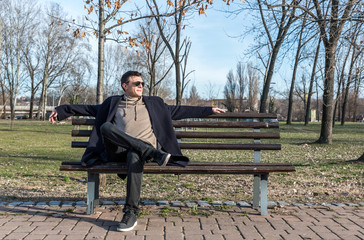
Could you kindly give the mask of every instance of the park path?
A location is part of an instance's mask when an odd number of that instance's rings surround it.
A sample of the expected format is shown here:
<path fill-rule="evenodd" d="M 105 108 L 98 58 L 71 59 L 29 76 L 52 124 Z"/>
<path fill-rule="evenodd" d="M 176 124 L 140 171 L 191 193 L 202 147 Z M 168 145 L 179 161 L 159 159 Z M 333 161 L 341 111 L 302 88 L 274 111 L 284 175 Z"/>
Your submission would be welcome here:
<path fill-rule="evenodd" d="M 325 239 L 332 240 L 337 239 L 364 240 L 364 207 L 310 206 L 302 206 L 288 206 L 281 208 L 269 209 L 269 216 L 261 216 L 251 208 L 244 208 L 236 206 L 229 208 L 200 208 L 196 209 L 180 208 L 166 208 L 155 206 L 146 206 L 142 207 L 143 216 L 138 220 L 138 225 L 134 231 L 123 233 L 116 231 L 116 223 L 121 220 L 122 214 L 120 206 L 108 206 L 96 208 L 96 213 L 92 215 L 84 215 L 85 208 L 81 207 L 76 208 L 54 207 L 47 206 L 43 207 L 32 206 L 28 207 L 22 207 L 0 206 L 0 239 L 25 239 L 29 240 L 44 239 L 56 240 L 61 239 L 116 239 L 128 240 L 132 239 L 149 240 L 193 240 L 197 239 L 208 240 L 267 239 L 271 240 L 278 239 Z"/>

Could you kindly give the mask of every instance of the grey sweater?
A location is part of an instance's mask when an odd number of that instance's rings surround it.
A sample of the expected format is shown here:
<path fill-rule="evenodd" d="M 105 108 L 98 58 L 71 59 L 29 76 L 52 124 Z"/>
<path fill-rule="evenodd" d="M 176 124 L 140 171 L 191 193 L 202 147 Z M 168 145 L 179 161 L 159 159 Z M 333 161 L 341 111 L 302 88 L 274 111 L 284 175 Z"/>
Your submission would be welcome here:
<path fill-rule="evenodd" d="M 151 144 L 152 146 L 157 147 L 157 141 L 153 131 L 150 119 L 149 114 L 145 105 L 141 98 L 135 98 L 127 97 L 124 94 L 119 104 L 118 108 L 113 121 L 113 124 L 122 131 L 131 136 L 142 140 L 146 142 Z"/>

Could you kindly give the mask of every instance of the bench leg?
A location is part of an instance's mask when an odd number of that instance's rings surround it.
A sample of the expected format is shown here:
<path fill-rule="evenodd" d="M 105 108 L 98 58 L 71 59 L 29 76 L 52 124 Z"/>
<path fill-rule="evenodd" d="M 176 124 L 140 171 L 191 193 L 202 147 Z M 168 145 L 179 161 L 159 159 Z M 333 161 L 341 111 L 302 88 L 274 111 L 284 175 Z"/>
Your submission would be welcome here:
<path fill-rule="evenodd" d="M 87 214 L 93 214 L 94 212 L 94 207 L 99 204 L 99 174 L 97 173 L 88 173 L 87 195 Z"/>
<path fill-rule="evenodd" d="M 261 215 L 268 215 L 268 205 L 267 192 L 268 174 L 265 174 L 261 175 L 261 209 Z"/>
<path fill-rule="evenodd" d="M 254 175 L 254 179 L 253 192 L 253 209 L 257 209 L 259 208 L 260 192 L 260 180 L 261 176 L 259 175 Z"/>

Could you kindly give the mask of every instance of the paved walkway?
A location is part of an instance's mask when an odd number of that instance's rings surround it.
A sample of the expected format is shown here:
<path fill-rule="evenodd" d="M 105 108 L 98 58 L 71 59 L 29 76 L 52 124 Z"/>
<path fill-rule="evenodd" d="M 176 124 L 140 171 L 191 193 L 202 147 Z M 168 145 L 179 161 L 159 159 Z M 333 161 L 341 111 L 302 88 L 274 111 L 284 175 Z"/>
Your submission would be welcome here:
<path fill-rule="evenodd" d="M 255 210 L 248 208 L 232 207 L 212 208 L 187 208 L 146 206 L 142 208 L 142 214 L 135 231 L 124 233 L 116 232 L 116 223 L 122 219 L 121 206 L 114 206 L 100 207 L 96 209 L 96 214 L 90 215 L 84 215 L 85 208 L 63 207 L 21 207 L 1 206 L 0 211 L 0 239 L 25 239 L 29 240 L 42 239 L 48 239 L 52 240 L 63 239 L 111 239 L 170 240 L 192 240 L 197 239 L 206 240 L 267 239 L 271 240 L 278 239 L 326 239 L 331 240 L 335 239 L 364 240 L 364 207 L 342 207 L 332 206 L 328 207 L 320 206 L 313 207 L 309 206 L 287 206 L 283 208 L 269 209 L 269 216 L 259 216 Z"/>

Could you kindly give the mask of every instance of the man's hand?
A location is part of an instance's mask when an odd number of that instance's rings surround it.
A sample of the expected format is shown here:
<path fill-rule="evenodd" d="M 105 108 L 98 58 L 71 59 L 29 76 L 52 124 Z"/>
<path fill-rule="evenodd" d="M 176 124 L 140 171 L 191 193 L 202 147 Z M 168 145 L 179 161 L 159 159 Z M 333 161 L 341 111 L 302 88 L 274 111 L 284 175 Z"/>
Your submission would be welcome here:
<path fill-rule="evenodd" d="M 227 112 L 225 110 L 218 108 L 212 108 L 213 113 L 218 114 Z"/>
<path fill-rule="evenodd" d="M 53 124 L 56 123 L 57 119 L 57 115 L 58 115 L 56 111 L 54 111 L 54 113 L 53 111 L 49 117 L 49 122 Z"/>

